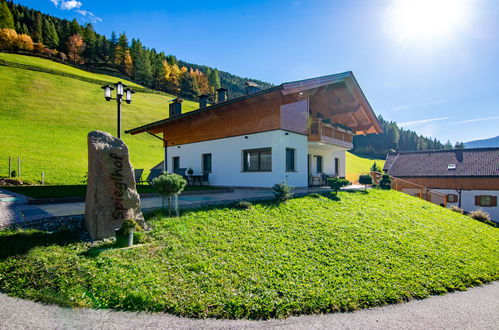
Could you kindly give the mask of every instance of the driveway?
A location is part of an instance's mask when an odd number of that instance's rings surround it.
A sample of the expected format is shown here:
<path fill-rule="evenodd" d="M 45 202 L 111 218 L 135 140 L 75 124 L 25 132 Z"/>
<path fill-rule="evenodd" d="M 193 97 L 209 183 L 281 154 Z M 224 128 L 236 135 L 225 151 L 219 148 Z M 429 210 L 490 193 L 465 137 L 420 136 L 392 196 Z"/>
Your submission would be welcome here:
<path fill-rule="evenodd" d="M 182 318 L 160 313 L 137 313 L 87 309 L 73 310 L 51 305 L 45 305 L 25 300 L 17 299 L 0 294 L 0 329 L 18 329 L 22 328 L 43 329 L 197 329 L 269 329 L 418 329 L 499 329 L 499 281 L 484 286 L 472 288 L 464 292 L 457 292 L 441 296 L 434 296 L 424 300 L 411 301 L 407 303 L 364 310 L 351 313 L 340 313 L 292 317 L 282 320 L 257 321 L 239 320 L 192 319 Z"/>

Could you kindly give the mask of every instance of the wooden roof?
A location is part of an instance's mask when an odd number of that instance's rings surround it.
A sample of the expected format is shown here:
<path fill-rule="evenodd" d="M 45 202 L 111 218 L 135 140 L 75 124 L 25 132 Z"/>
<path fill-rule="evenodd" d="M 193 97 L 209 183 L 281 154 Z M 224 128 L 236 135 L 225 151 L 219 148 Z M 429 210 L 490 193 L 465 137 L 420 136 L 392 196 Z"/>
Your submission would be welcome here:
<path fill-rule="evenodd" d="M 218 110 L 226 107 L 237 109 L 239 105 L 270 99 L 267 94 L 278 92 L 287 103 L 307 97 L 311 100 L 311 107 L 324 112 L 325 118 L 329 118 L 333 121 L 350 127 L 357 134 L 382 133 L 382 128 L 377 118 L 359 86 L 352 72 L 347 72 L 286 83 L 277 86 L 215 104 L 193 111 L 131 129 L 125 132 L 129 134 L 136 134 L 149 131 L 158 132 L 160 127 L 188 117 L 194 118 L 204 113 Z"/>

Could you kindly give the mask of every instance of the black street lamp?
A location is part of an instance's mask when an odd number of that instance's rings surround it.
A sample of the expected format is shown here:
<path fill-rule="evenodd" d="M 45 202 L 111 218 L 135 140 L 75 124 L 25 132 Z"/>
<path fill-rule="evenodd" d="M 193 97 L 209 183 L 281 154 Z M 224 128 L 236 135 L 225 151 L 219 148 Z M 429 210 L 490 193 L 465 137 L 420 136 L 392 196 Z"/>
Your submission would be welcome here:
<path fill-rule="evenodd" d="M 125 101 L 129 105 L 132 101 L 132 95 L 136 92 L 131 89 L 121 82 L 119 82 L 114 84 L 115 88 L 109 85 L 102 86 L 101 88 L 104 89 L 104 97 L 106 101 L 115 100 L 117 101 L 117 137 L 121 139 L 121 105 L 124 95 Z M 112 91 L 116 89 L 116 98 L 112 98 Z"/>

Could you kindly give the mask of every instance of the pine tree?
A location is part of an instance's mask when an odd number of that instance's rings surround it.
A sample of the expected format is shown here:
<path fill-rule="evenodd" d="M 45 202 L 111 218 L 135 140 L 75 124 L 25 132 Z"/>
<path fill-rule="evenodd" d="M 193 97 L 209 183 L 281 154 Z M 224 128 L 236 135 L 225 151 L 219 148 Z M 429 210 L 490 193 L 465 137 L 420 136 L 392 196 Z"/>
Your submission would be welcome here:
<path fill-rule="evenodd" d="M 210 85 L 213 90 L 214 91 L 220 88 L 221 87 L 219 71 L 216 67 L 215 69 L 211 71 L 209 77 L 208 75 L 208 80 Z"/>
<path fill-rule="evenodd" d="M 40 12 L 37 12 L 35 15 L 33 29 L 31 35 L 33 39 L 34 42 L 39 43 L 43 43 L 43 21 L 42 16 Z"/>
<path fill-rule="evenodd" d="M 83 52 L 83 56 L 88 60 L 86 61 L 95 62 L 97 59 L 97 55 L 96 34 L 92 25 L 93 24 L 87 23 L 89 24 L 86 24 L 82 32 L 82 37 L 85 44 L 85 49 Z"/>
<path fill-rule="evenodd" d="M 48 19 L 44 18 L 43 22 L 43 38 L 45 45 L 49 47 L 49 48 L 56 49 L 59 44 L 59 37 L 57 34 L 54 24 L 50 21 Z"/>
<path fill-rule="evenodd" d="M 12 14 L 8 7 L 6 2 L 1 0 L 0 5 L 0 28 L 16 29 L 15 28 L 14 19 Z"/>

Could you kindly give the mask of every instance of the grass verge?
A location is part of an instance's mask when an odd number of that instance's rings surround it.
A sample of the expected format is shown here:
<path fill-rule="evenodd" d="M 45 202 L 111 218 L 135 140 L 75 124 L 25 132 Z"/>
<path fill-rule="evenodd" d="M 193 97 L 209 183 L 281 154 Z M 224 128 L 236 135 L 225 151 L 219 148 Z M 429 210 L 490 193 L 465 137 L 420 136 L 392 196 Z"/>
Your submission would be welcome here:
<path fill-rule="evenodd" d="M 499 279 L 498 248 L 499 230 L 446 209 L 397 192 L 372 190 L 368 192 L 339 192 L 339 199 L 316 194 L 277 205 L 269 202 L 256 204 L 249 210 L 241 210 L 230 206 L 212 207 L 184 212 L 180 219 L 164 218 L 160 214 L 149 218 L 153 231 L 141 234 L 141 242 L 150 243 L 133 249 L 98 251 L 110 242 L 85 243 L 71 242 L 71 236 L 32 231 L 0 231 L 0 290 L 11 295 L 59 305 L 141 311 L 160 311 L 192 317 L 241 318 L 261 319 L 286 317 L 290 315 L 353 310 L 426 297 Z"/>

